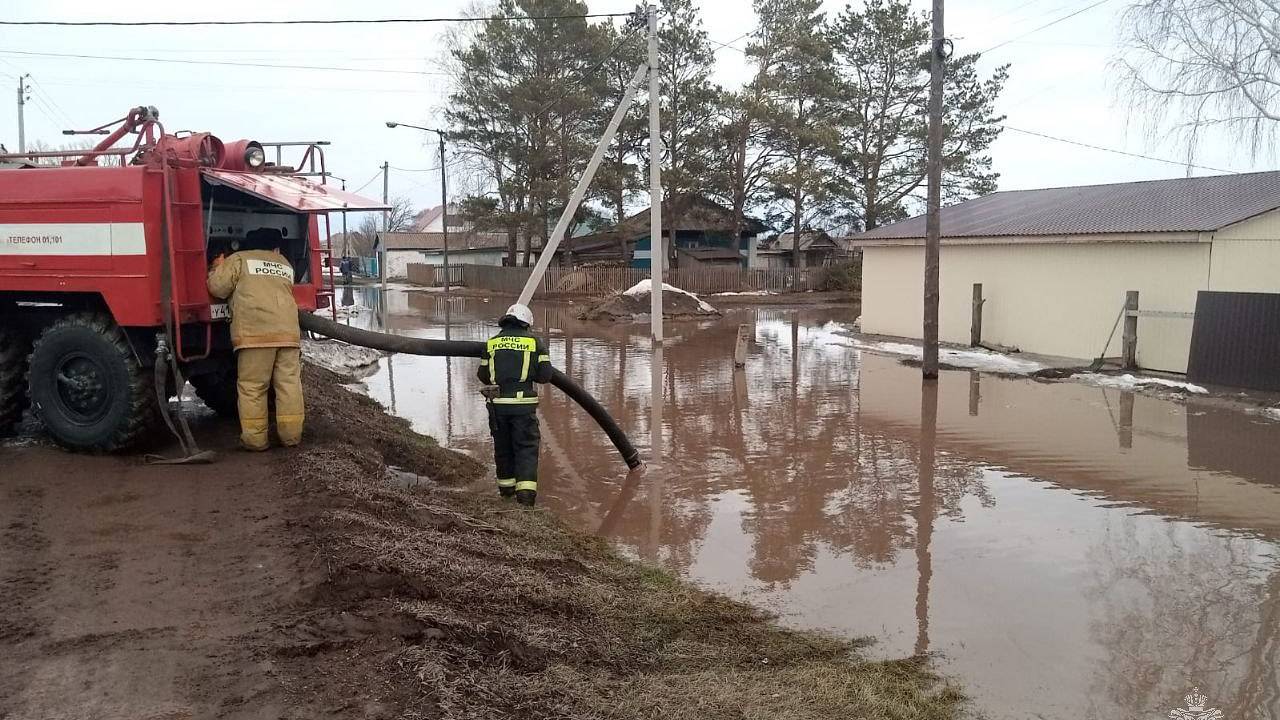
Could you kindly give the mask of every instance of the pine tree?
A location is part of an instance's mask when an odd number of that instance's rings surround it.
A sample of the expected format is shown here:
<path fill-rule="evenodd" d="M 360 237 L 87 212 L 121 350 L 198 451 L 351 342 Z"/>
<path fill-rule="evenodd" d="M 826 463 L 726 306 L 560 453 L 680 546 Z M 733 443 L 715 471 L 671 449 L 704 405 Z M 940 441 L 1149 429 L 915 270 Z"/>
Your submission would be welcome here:
<path fill-rule="evenodd" d="M 462 154 L 475 160 L 494 187 L 509 238 L 523 233 L 526 265 L 530 261 L 535 239 L 542 245 L 585 166 L 600 128 L 607 87 L 602 74 L 590 71 L 604 58 L 606 35 L 600 26 L 589 25 L 583 18 L 553 20 L 487 20 L 475 35 L 457 43 L 452 52 L 456 73 L 447 116 L 452 137 Z M 588 6 L 580 0 L 499 0 L 494 15 L 536 17 L 586 14 Z"/>
<path fill-rule="evenodd" d="M 836 194 L 836 177 L 832 171 L 832 161 L 837 152 L 839 137 L 836 121 L 840 103 L 836 73 L 821 0 L 755 0 L 755 9 L 761 25 L 748 49 L 749 57 L 770 59 L 768 65 L 762 65 L 758 76 L 768 123 L 779 160 L 771 174 L 775 197 L 781 204 L 782 213 L 793 232 L 793 263 L 797 269 L 803 268 L 800 234 L 809 228 L 813 220 L 823 214 Z"/>
<path fill-rule="evenodd" d="M 831 41 L 836 53 L 844 111 L 841 121 L 840 167 L 846 178 L 845 197 L 856 210 L 842 220 L 868 230 L 908 215 L 907 201 L 924 187 L 928 66 L 929 22 L 926 14 L 914 12 L 908 0 L 867 0 L 863 8 L 848 7 L 832 24 Z M 980 79 L 975 68 L 979 55 L 973 54 L 951 59 L 947 65 L 944 106 L 944 203 L 992 192 L 998 179 L 987 151 L 1000 132 L 999 123 L 1005 118 L 994 115 L 994 103 L 1008 76 L 1008 64 L 997 68 L 988 79 Z"/>
<path fill-rule="evenodd" d="M 597 197 L 613 215 L 615 224 L 625 220 L 627 200 L 647 187 L 642 167 L 642 152 L 648 137 L 647 111 L 638 101 L 623 118 L 611 147 L 606 152 L 593 184 Z M 605 40 L 608 47 L 616 49 L 606 60 L 601 70 L 607 85 L 604 110 L 608 114 L 612 113 L 621 99 L 639 64 L 646 55 L 644 33 L 607 26 Z M 619 233 L 620 255 L 624 262 L 630 263 L 628 240 Z"/>
<path fill-rule="evenodd" d="M 715 56 L 697 9 L 691 0 L 662 0 L 660 7 L 661 24 L 659 30 L 660 128 L 664 154 L 663 179 L 664 196 L 672 200 L 695 194 L 705 194 L 713 165 L 723 159 L 713 158 L 721 90 L 710 80 L 715 64 Z M 670 257 L 675 258 L 675 239 L 682 220 L 679 211 L 683 203 L 669 202 L 670 214 L 663 220 L 672 241 L 668 245 Z"/>

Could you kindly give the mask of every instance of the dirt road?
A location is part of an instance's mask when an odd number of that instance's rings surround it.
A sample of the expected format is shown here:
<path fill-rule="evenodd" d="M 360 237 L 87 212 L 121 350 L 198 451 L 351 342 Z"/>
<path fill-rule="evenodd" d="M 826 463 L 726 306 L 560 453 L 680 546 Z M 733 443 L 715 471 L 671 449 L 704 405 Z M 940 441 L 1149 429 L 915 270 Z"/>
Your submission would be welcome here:
<path fill-rule="evenodd" d="M 373 401 L 336 386 L 332 375 L 307 367 L 308 430 L 303 448 L 250 456 L 234 449 L 234 430 L 210 419 L 198 431 L 223 458 L 210 466 L 147 467 L 138 458 L 73 455 L 45 446 L 0 447 L 0 719 L 354 718 L 820 718 L 855 715 L 942 720 L 953 717 L 961 698 L 917 661 L 862 662 L 848 640 L 776 628 L 765 614 L 618 557 L 604 543 L 568 530 L 546 512 L 521 510 L 489 496 L 456 488 L 482 475 L 483 466 L 408 430 L 408 422 L 387 416 Z M 419 476 L 417 487 L 404 488 L 385 480 L 389 465 Z"/>
<path fill-rule="evenodd" d="M 234 451 L 234 436 L 226 424 L 207 424 L 201 435 L 225 455 L 218 465 L 179 467 L 144 466 L 137 457 L 78 456 L 45 446 L 0 449 L 0 643 L 4 657 L 0 680 L 0 716 L 15 718 L 180 718 L 214 713 L 227 717 L 279 717 L 282 709 L 266 702 L 279 684 L 270 662 L 257 655 L 252 638 L 262 630 L 262 624 L 302 586 L 304 573 L 293 550 L 287 508 L 293 503 L 271 472 L 280 455 L 248 455 Z"/>

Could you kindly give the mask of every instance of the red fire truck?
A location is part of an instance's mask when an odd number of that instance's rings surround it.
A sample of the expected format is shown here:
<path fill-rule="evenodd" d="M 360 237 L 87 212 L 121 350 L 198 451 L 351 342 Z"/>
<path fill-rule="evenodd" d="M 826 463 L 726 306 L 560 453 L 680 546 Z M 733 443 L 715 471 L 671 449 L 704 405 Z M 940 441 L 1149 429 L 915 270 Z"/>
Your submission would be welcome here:
<path fill-rule="evenodd" d="M 235 361 L 229 338 L 227 305 L 208 296 L 205 279 L 213 257 L 235 251 L 248 233 L 263 227 L 280 231 L 283 252 L 295 268 L 295 296 L 302 310 L 322 309 L 331 305 L 331 282 L 326 286 L 319 217 L 335 211 L 383 209 L 381 203 L 328 187 L 320 144 L 296 143 L 262 144 L 247 139 L 225 144 L 209 133 L 166 133 L 154 107 L 136 107 L 118 121 L 84 132 L 107 136 L 92 150 L 0 155 L 0 435 L 12 430 L 28 408 L 56 441 L 68 448 L 114 450 L 136 445 L 155 430 L 160 413 L 177 390 L 175 367 L 210 407 L 222 414 L 235 415 Z M 279 165 L 280 146 L 300 146 L 303 159 L 292 167 Z M 276 150 L 276 162 L 268 162 L 267 147 Z"/>

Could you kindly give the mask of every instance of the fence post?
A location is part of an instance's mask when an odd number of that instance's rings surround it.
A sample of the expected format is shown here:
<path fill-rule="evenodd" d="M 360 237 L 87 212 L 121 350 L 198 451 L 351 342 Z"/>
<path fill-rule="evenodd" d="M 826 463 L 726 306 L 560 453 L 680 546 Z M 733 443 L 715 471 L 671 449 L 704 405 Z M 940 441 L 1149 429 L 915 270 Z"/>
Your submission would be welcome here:
<path fill-rule="evenodd" d="M 984 301 L 983 296 L 983 287 L 982 283 L 974 283 L 972 291 L 971 347 L 977 347 L 981 345 L 982 341 L 982 313 Z"/>
<path fill-rule="evenodd" d="M 1122 343 L 1122 364 L 1124 369 L 1137 369 L 1137 352 L 1138 338 L 1137 331 L 1138 323 L 1139 291 L 1127 291 L 1126 295 Z"/>
<path fill-rule="evenodd" d="M 748 325 L 744 324 L 739 324 L 737 331 L 734 354 L 734 366 L 740 368 L 745 367 L 748 344 Z"/>

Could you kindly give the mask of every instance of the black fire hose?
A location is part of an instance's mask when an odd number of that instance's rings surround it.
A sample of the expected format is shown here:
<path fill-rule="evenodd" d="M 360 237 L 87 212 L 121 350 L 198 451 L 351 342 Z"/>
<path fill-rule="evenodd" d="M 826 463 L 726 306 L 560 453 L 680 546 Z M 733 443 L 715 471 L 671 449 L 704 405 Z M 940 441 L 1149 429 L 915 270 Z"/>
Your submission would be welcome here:
<path fill-rule="evenodd" d="M 351 344 L 389 352 L 429 356 L 482 357 L 485 350 L 485 344 L 477 341 L 456 341 L 407 337 L 364 330 L 337 323 L 313 313 L 299 312 L 300 324 L 303 329 Z M 580 405 L 602 428 L 629 467 L 633 469 L 641 464 L 640 456 L 625 433 L 608 412 L 593 396 L 560 370 L 554 369 L 551 383 Z"/>

